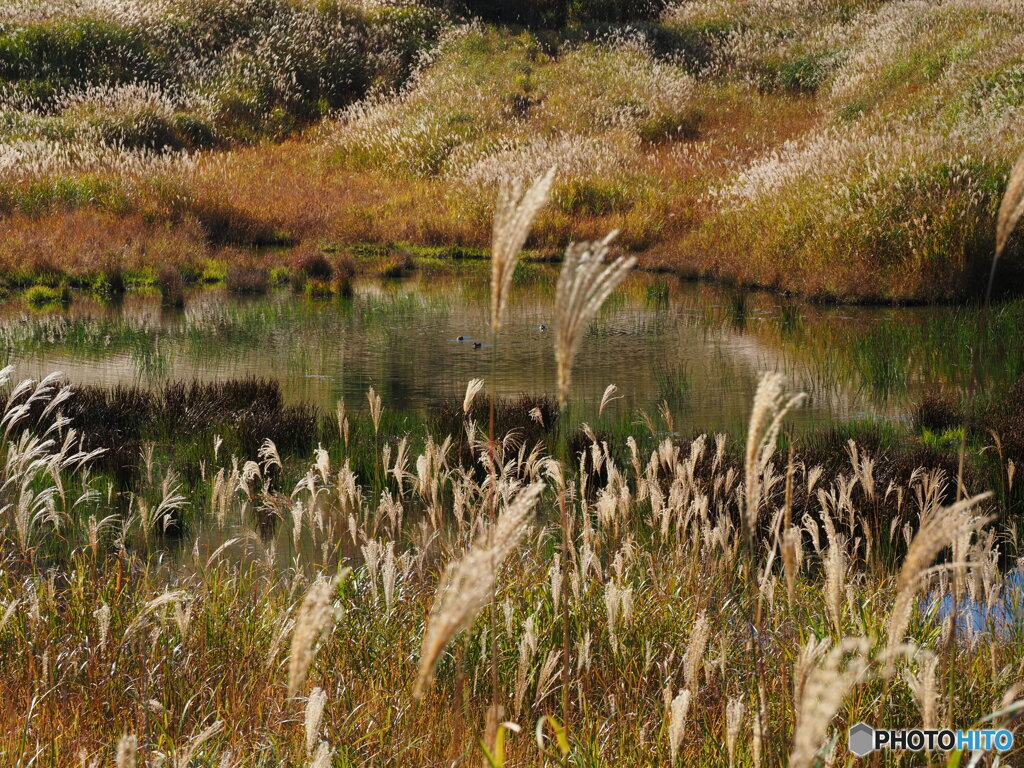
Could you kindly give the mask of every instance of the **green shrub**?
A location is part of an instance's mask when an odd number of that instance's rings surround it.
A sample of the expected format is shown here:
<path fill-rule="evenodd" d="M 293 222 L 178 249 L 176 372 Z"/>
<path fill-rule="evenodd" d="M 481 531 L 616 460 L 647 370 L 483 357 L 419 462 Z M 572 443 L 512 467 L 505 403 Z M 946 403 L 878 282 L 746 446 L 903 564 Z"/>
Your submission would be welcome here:
<path fill-rule="evenodd" d="M 269 275 L 270 283 L 275 286 L 287 285 L 291 279 L 291 272 L 288 267 L 280 266 L 276 266 L 271 269 Z"/>
<path fill-rule="evenodd" d="M 696 107 L 687 107 L 677 112 L 659 115 L 641 123 L 638 127 L 638 134 L 641 140 L 650 143 L 681 139 L 691 140 L 698 137 L 700 125 L 704 117 L 703 111 Z"/>
<path fill-rule="evenodd" d="M 54 305 L 66 305 L 71 303 L 72 299 L 71 289 L 66 284 L 55 287 L 44 285 L 34 285 L 27 289 L 24 295 L 26 302 L 32 306 L 38 308 Z"/>
<path fill-rule="evenodd" d="M 127 207 L 127 195 L 124 189 L 108 180 L 89 175 L 74 178 L 56 177 L 0 189 L 0 211 L 9 212 L 17 210 L 23 213 L 34 214 L 61 208 L 73 208 L 88 205 L 119 211 Z"/>
<path fill-rule="evenodd" d="M 562 210 L 572 214 L 605 215 L 628 208 L 630 203 L 629 196 L 625 189 L 619 184 L 605 182 L 595 179 L 586 179 L 582 180 L 573 180 L 559 187 L 552 196 Z"/>
<path fill-rule="evenodd" d="M 408 252 L 402 251 L 386 258 L 377 266 L 377 276 L 387 279 L 403 277 L 411 271 L 414 265 L 413 258 Z"/>
<path fill-rule="evenodd" d="M 330 298 L 334 292 L 330 283 L 319 279 L 309 279 L 304 286 L 304 293 L 306 297 L 314 299 L 321 299 Z"/>
<path fill-rule="evenodd" d="M 663 57 L 669 57 L 682 61 L 690 71 L 699 72 L 712 64 L 729 37 L 743 28 L 740 20 L 717 20 L 697 23 L 673 24 L 660 24 L 643 27 L 647 40 L 656 54 Z"/>
<path fill-rule="evenodd" d="M 777 77 L 780 86 L 787 91 L 797 93 L 814 93 L 820 85 L 834 70 L 837 60 L 836 56 L 830 52 L 812 52 L 782 63 L 778 70 Z"/>
<path fill-rule="evenodd" d="M 59 18 L 45 23 L 22 26 L 0 26 L 0 79 L 24 83 L 23 87 L 39 97 L 52 96 L 57 87 L 75 84 L 100 83 L 111 84 L 165 80 L 170 73 L 162 56 L 140 32 L 100 20 Z"/>
<path fill-rule="evenodd" d="M 123 268 L 118 264 L 112 264 L 95 274 L 86 276 L 82 281 L 82 286 L 91 291 L 105 297 L 118 297 L 126 292 L 126 282 Z"/>
<path fill-rule="evenodd" d="M 178 269 L 182 279 L 185 284 L 195 284 L 201 282 L 204 276 L 204 265 L 191 260 L 187 259 L 178 264 Z"/>
<path fill-rule="evenodd" d="M 960 427 L 953 427 L 935 432 L 926 428 L 921 431 L 921 441 L 924 446 L 930 449 L 941 452 L 948 452 L 958 450 L 962 444 L 964 436 L 964 429 L 961 425 Z"/>

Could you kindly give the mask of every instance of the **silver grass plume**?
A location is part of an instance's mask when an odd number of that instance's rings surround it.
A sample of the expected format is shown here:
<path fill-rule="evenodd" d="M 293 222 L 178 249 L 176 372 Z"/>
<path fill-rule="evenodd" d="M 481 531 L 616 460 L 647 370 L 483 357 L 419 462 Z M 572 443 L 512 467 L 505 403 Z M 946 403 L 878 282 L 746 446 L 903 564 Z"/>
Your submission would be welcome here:
<path fill-rule="evenodd" d="M 697 617 L 693 624 L 683 660 L 684 674 L 687 688 L 695 693 L 699 688 L 700 680 L 699 676 L 702 668 L 705 651 L 710 632 L 710 625 L 706 612 L 702 611 Z"/>
<path fill-rule="evenodd" d="M 817 762 L 829 729 L 848 692 L 863 679 L 868 670 L 869 663 L 866 655 L 870 648 L 870 641 L 865 638 L 847 637 L 825 656 L 822 664 L 810 671 L 802 688 L 802 694 L 797 704 L 796 723 L 788 768 L 810 768 Z"/>
<path fill-rule="evenodd" d="M 109 632 L 111 612 L 110 608 L 106 603 L 102 603 L 92 614 L 97 621 L 99 640 L 98 644 L 100 649 L 105 648 Z M 0 620 L 0 628 L 2 628 L 4 622 Z"/>
<path fill-rule="evenodd" d="M 168 591 L 164 593 L 145 604 L 141 610 L 127 627 L 123 636 L 122 642 L 126 642 L 129 638 L 140 626 L 144 621 L 147 616 L 166 606 L 188 598 L 188 592 L 182 588 L 178 590 Z"/>
<path fill-rule="evenodd" d="M 742 725 L 745 712 L 745 706 L 743 700 L 739 698 L 732 698 L 727 702 L 726 711 L 726 742 L 729 764 L 729 768 L 733 768 L 735 764 L 735 754 L 736 746 Z"/>
<path fill-rule="evenodd" d="M 329 768 L 331 758 L 333 753 L 329 745 L 326 741 L 321 741 L 318 746 L 311 763 L 309 764 L 310 768 Z"/>
<path fill-rule="evenodd" d="M 791 409 L 798 406 L 806 396 L 802 393 L 787 398 L 785 390 L 785 379 L 780 373 L 766 373 L 761 377 L 756 392 L 749 425 L 745 455 L 745 477 L 744 530 L 748 544 L 753 541 L 761 500 L 761 478 L 774 452 L 776 441 L 784 418 Z"/>
<path fill-rule="evenodd" d="M 187 747 L 182 754 L 176 755 L 175 764 L 176 768 L 189 768 L 192 762 L 192 758 L 204 744 L 223 730 L 225 723 L 221 720 L 217 720 L 211 725 L 204 729 L 192 739 Z"/>
<path fill-rule="evenodd" d="M 997 265 L 1008 240 L 1024 212 L 1024 152 L 1022 152 L 1012 168 L 997 216 L 996 237 L 995 251 L 991 266 L 986 298 L 986 304 L 992 293 Z"/>
<path fill-rule="evenodd" d="M 1024 151 L 1018 158 L 1011 172 L 997 218 L 995 258 L 999 259 L 1010 236 L 1024 212 Z"/>
<path fill-rule="evenodd" d="M 463 403 L 463 408 L 464 416 L 468 414 L 477 395 L 484 388 L 484 379 L 474 378 L 467 383 L 467 387 Z"/>
<path fill-rule="evenodd" d="M 610 403 L 615 400 L 622 399 L 622 396 L 615 384 L 609 384 L 606 388 L 601 399 L 599 409 L 599 416 L 603 415 L 603 412 Z"/>
<path fill-rule="evenodd" d="M 125 734 L 119 741 L 116 752 L 116 764 L 117 768 L 136 768 L 137 762 L 137 738 L 133 735 Z"/>
<path fill-rule="evenodd" d="M 939 694 L 939 688 L 936 682 L 936 675 L 939 660 L 938 656 L 928 651 L 921 651 L 919 655 L 918 672 L 915 676 L 908 668 L 904 674 L 906 682 L 918 705 L 922 719 L 922 727 L 927 730 L 936 728 Z"/>
<path fill-rule="evenodd" d="M 0 630 L 2 630 L 12 618 L 19 604 L 19 600 L 12 600 L 7 606 L 2 615 L 0 615 Z"/>
<path fill-rule="evenodd" d="M 676 761 L 685 731 L 691 697 L 691 691 L 684 688 L 671 702 L 669 709 L 670 710 L 669 727 L 668 731 L 671 757 L 672 763 Z"/>
<path fill-rule="evenodd" d="M 520 180 L 506 181 L 500 186 L 495 208 L 492 233 L 491 320 L 492 331 L 497 332 L 502 325 L 513 275 L 521 252 L 536 216 L 547 202 L 557 168 L 552 167 L 542 176 L 538 177 L 524 194 Z"/>
<path fill-rule="evenodd" d="M 902 643 L 911 617 L 915 598 L 923 577 L 938 554 L 962 536 L 969 534 L 988 522 L 990 518 L 973 514 L 974 509 L 992 494 L 986 493 L 943 508 L 933 508 L 922 516 L 921 526 L 908 549 L 897 582 L 897 594 L 890 618 L 887 647 L 891 651 Z"/>
<path fill-rule="evenodd" d="M 544 487 L 543 483 L 536 482 L 521 491 L 510 504 L 500 512 L 493 529 L 483 531 L 460 559 L 449 564 L 439 584 L 425 630 L 421 648 L 420 663 L 414 693 L 415 698 L 422 698 L 432 683 L 437 663 L 448 644 L 459 633 L 468 628 L 492 598 L 498 570 L 504 561 L 516 548 L 526 532 L 532 511 Z"/>
<path fill-rule="evenodd" d="M 305 738 L 305 745 L 307 754 L 312 754 L 327 699 L 327 693 L 317 686 L 311 693 L 307 701 L 304 720 Z"/>
<path fill-rule="evenodd" d="M 586 329 L 607 298 L 625 278 L 637 261 L 634 257 L 620 257 L 606 265 L 605 260 L 609 253 L 609 246 L 619 232 L 613 231 L 600 241 L 572 243 L 567 248 L 557 287 L 555 348 L 558 371 L 559 404 L 564 407 L 568 398 L 573 364 Z"/>
<path fill-rule="evenodd" d="M 367 397 L 374 429 L 375 435 L 379 433 L 379 429 L 382 410 L 382 400 L 373 387 L 370 387 L 367 393 Z"/>
<path fill-rule="evenodd" d="M 305 681 L 307 673 L 316 653 L 316 646 L 323 632 L 332 621 L 334 613 L 332 599 L 333 593 L 339 582 L 348 575 L 347 568 L 332 579 L 319 578 L 310 586 L 299 609 L 295 624 L 289 660 L 289 684 L 288 695 L 294 697 Z"/>

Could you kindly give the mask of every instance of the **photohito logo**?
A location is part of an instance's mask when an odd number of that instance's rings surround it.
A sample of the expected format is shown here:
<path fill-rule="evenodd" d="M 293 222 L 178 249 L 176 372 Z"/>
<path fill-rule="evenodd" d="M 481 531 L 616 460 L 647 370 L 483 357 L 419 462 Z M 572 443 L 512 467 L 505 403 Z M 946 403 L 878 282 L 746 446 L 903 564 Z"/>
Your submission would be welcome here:
<path fill-rule="evenodd" d="M 919 751 L 924 749 L 948 752 L 954 750 L 994 750 L 1004 753 L 1013 747 L 1014 734 L 1006 729 L 956 731 L 949 729 L 912 729 L 898 730 L 876 729 L 864 722 L 860 722 L 849 728 L 848 745 L 849 751 L 860 758 L 880 749 Z"/>

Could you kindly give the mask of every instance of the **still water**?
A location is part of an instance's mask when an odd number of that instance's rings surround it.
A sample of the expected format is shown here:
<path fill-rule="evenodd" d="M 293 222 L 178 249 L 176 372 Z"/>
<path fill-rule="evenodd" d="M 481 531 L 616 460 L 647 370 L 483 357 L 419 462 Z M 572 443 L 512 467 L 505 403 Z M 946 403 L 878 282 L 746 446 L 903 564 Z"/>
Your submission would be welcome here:
<path fill-rule="evenodd" d="M 554 305 L 555 268 L 528 264 L 519 269 L 504 331 L 493 341 L 488 330 L 489 297 L 485 263 L 457 267 L 428 269 L 402 280 L 357 282 L 352 299 L 312 300 L 282 288 L 258 298 L 232 297 L 222 289 L 195 289 L 183 310 L 162 308 L 156 293 L 131 292 L 116 304 L 79 296 L 70 307 L 36 312 L 17 299 L 0 306 L 0 352 L 22 377 L 38 377 L 57 370 L 76 383 L 154 385 L 167 380 L 220 380 L 251 375 L 278 379 L 289 401 L 310 400 L 330 412 L 342 397 L 350 408 L 364 407 L 366 389 L 374 387 L 390 410 L 421 413 L 445 398 L 461 401 L 468 379 L 484 378 L 491 389 L 508 395 L 555 393 L 553 345 Z M 823 308 L 765 294 L 745 294 L 659 275 L 637 273 L 612 296 L 585 338 L 573 373 L 573 401 L 582 418 L 593 417 L 606 385 L 616 384 L 624 398 L 611 405 L 612 418 L 635 418 L 638 408 L 654 414 L 667 402 L 679 430 L 737 431 L 745 421 L 760 372 L 779 369 L 810 398 L 794 419 L 795 425 L 861 417 L 905 418 L 914 399 L 925 387 L 962 385 L 968 365 L 970 343 L 962 337 L 971 314 L 948 308 Z M 1003 376 L 1014 375 L 1023 362 L 1002 356 L 998 368 Z"/>

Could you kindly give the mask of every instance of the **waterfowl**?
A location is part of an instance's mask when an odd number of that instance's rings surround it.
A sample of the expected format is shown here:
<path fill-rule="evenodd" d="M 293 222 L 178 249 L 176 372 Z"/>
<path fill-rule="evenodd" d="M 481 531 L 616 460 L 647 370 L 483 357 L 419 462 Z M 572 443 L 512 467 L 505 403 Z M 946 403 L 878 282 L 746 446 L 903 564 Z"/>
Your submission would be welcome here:
<path fill-rule="evenodd" d="M 482 347 L 482 342 L 473 342 L 473 349 L 477 349 Z"/>
<path fill-rule="evenodd" d="M 546 324 L 542 324 L 539 326 L 539 330 L 542 331 L 546 331 L 548 330 L 548 326 L 544 325 Z"/>
<path fill-rule="evenodd" d="M 466 340 L 464 336 L 460 335 L 461 336 L 458 336 L 456 340 L 459 342 L 462 342 Z"/>

